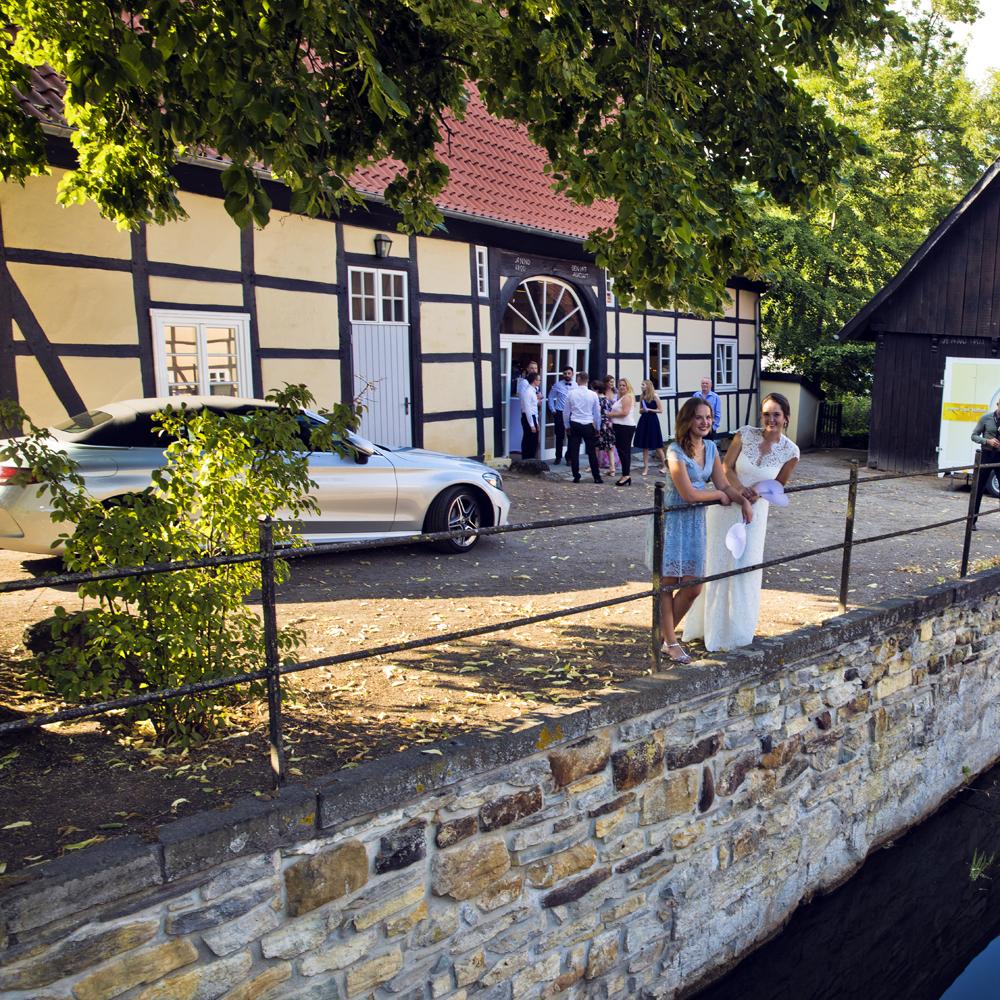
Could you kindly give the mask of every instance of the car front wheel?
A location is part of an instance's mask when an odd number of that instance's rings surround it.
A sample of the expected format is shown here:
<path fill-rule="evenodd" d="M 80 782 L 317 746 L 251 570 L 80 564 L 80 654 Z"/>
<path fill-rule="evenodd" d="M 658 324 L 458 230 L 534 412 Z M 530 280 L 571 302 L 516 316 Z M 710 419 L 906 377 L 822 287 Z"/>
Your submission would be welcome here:
<path fill-rule="evenodd" d="M 986 487 L 986 492 L 993 497 L 1000 497 L 1000 475 L 998 475 L 998 470 L 987 470 L 989 477 Z"/>
<path fill-rule="evenodd" d="M 482 525 L 482 514 L 477 495 L 468 487 L 454 487 L 441 493 L 433 502 L 429 510 L 427 522 L 429 532 L 454 531 L 469 529 L 479 529 Z M 461 538 L 454 538 L 440 541 L 435 544 L 440 550 L 453 553 L 469 552 L 478 542 L 478 535 Z"/>

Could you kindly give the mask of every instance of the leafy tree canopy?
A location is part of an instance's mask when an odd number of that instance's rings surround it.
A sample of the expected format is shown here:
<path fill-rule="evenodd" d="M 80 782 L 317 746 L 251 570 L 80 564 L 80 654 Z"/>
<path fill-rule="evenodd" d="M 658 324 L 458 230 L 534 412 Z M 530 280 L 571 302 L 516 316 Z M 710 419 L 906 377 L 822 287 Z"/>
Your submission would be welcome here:
<path fill-rule="evenodd" d="M 797 214 L 772 203 L 763 208 L 757 223 L 758 240 L 770 258 L 770 290 L 762 305 L 765 348 L 782 366 L 819 380 L 829 392 L 866 393 L 871 385 L 872 346 L 862 343 L 838 345 L 832 337 L 898 270 L 1000 152 L 1000 75 L 978 88 L 965 75 L 964 48 L 952 38 L 948 20 L 975 20 L 980 10 L 971 0 L 940 0 L 932 6 L 908 6 L 909 35 L 884 53 L 861 45 L 841 52 L 842 77 L 813 72 L 802 76 L 801 85 L 828 109 L 832 119 L 860 134 L 865 151 L 846 159 L 824 205 Z"/>
<path fill-rule="evenodd" d="M 884 0 L 570 0 L 556 5 L 529 0 L 371 0 L 359 5 L 321 0 L 125 0 L 120 6 L 95 0 L 2 0 L 9 40 L 0 49 L 0 175 L 19 181 L 45 168 L 39 124 L 19 114 L 11 88 L 26 89 L 28 68 L 48 63 L 67 79 L 66 110 L 80 164 L 61 184 L 63 202 L 91 199 L 121 227 L 181 217 L 171 168 L 179 155 L 211 148 L 232 163 L 223 173 L 227 211 L 240 226 L 266 223 L 270 206 L 259 172 L 265 170 L 292 189 L 294 211 L 318 215 L 359 200 L 349 181 L 356 167 L 390 156 L 405 166 L 384 192 L 408 231 L 426 231 L 441 219 L 433 203 L 447 181 L 448 169 L 434 156 L 445 108 L 461 114 L 467 81 L 476 80 L 490 112 L 526 124 L 532 138 L 547 151 L 560 189 L 581 203 L 610 197 L 619 204 L 615 230 L 592 233 L 589 246 L 617 278 L 616 291 L 628 300 L 716 307 L 729 273 L 753 271 L 757 244 L 748 238 L 749 208 L 736 187 L 747 184 L 791 208 L 803 208 L 858 145 L 851 129 L 837 123 L 798 79 L 799 66 L 832 72 L 839 62 L 839 45 L 877 47 L 903 26 Z"/>

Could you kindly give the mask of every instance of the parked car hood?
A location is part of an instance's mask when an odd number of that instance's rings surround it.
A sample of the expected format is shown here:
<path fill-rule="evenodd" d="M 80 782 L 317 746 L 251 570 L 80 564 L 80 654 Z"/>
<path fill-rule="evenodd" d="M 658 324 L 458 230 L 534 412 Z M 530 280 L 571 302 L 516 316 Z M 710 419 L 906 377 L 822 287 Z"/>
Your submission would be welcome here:
<path fill-rule="evenodd" d="M 475 460 L 416 448 L 401 448 L 399 449 L 385 449 L 393 460 L 426 468 L 442 468 L 453 469 L 457 467 L 466 469 L 470 474 L 480 475 L 484 472 L 494 471 L 487 466 Z"/>

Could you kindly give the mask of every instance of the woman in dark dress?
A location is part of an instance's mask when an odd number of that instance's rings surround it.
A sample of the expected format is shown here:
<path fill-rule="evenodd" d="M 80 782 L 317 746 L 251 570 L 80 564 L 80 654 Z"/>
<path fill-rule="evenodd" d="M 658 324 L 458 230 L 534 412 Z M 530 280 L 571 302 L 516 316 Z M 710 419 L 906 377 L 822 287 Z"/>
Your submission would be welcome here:
<path fill-rule="evenodd" d="M 665 457 L 663 449 L 664 443 L 659 420 L 659 416 L 663 411 L 662 403 L 657 395 L 651 382 L 645 379 L 642 383 L 639 405 L 640 414 L 633 444 L 643 450 L 643 463 L 642 476 L 649 475 L 649 452 L 653 450 L 660 465 L 660 471 L 666 474 Z"/>
<path fill-rule="evenodd" d="M 616 384 L 613 376 L 607 375 L 598 391 L 601 416 L 601 427 L 597 439 L 598 458 L 603 471 L 608 471 L 613 477 L 616 473 L 614 426 L 611 417 L 611 412 L 617 400 Z"/>

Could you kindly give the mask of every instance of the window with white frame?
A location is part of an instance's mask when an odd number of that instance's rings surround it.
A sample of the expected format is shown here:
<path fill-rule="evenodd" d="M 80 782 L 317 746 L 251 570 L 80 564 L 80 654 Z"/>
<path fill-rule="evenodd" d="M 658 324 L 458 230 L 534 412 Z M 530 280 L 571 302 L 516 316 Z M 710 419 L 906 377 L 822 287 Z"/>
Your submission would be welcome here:
<path fill-rule="evenodd" d="M 244 313 L 223 313 L 152 309 L 151 314 L 157 393 L 162 396 L 205 395 L 234 396 L 252 396 L 253 392 L 250 370 L 249 315 Z"/>
<path fill-rule="evenodd" d="M 614 288 L 614 276 L 613 278 L 605 268 L 605 294 L 606 306 L 610 308 L 615 306 L 616 302 L 616 298 L 613 290 Z"/>
<path fill-rule="evenodd" d="M 676 346 L 673 338 L 652 337 L 647 341 L 647 368 L 648 378 L 657 392 L 676 393 L 675 377 L 676 365 Z"/>
<path fill-rule="evenodd" d="M 349 272 L 350 304 L 350 321 L 357 323 L 368 323 L 403 324 L 407 322 L 406 272 L 350 267 Z"/>
<path fill-rule="evenodd" d="M 736 387 L 737 344 L 736 340 L 719 340 L 715 343 L 714 366 L 714 389 L 731 389 Z"/>
<path fill-rule="evenodd" d="M 487 247 L 482 246 L 477 246 L 475 250 L 477 285 L 478 296 L 482 298 L 488 297 L 489 291 Z"/>

